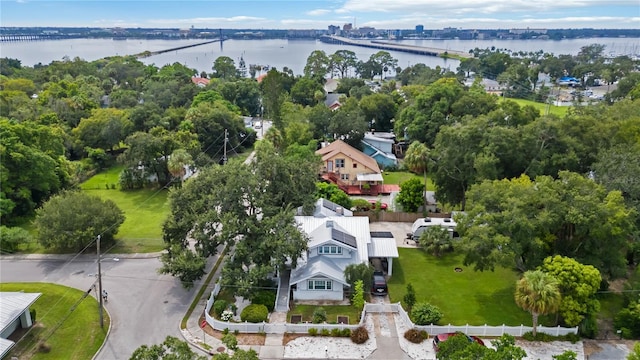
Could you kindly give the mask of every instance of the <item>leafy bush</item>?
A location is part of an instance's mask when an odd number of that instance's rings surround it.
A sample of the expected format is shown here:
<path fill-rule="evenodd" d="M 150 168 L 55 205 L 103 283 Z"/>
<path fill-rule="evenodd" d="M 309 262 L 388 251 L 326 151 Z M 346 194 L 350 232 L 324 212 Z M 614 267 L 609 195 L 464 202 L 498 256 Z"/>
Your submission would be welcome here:
<path fill-rule="evenodd" d="M 320 334 L 323 336 L 330 336 L 331 334 L 330 330 L 326 328 L 322 328 L 324 329 L 321 329 Z"/>
<path fill-rule="evenodd" d="M 318 323 L 326 322 L 327 318 L 327 315 L 325 310 L 323 307 L 319 307 L 314 310 L 312 318 L 312 322 L 317 324 Z"/>
<path fill-rule="evenodd" d="M 256 293 L 252 296 L 251 300 L 252 304 L 260 304 L 265 305 L 271 313 L 274 309 L 276 298 L 276 292 L 268 290 L 264 290 Z"/>
<path fill-rule="evenodd" d="M 357 344 L 362 344 L 366 342 L 369 338 L 368 331 L 365 327 L 361 326 L 351 331 L 350 337 L 352 341 L 353 342 Z"/>
<path fill-rule="evenodd" d="M 351 209 L 355 211 L 369 211 L 371 207 L 371 205 L 367 200 L 359 198 L 352 200 L 352 207 Z"/>
<path fill-rule="evenodd" d="M 28 244 L 31 240 L 31 236 L 28 231 L 18 227 L 12 227 L 0 226 L 0 249 L 5 253 L 11 253 L 17 250 L 20 244 Z"/>
<path fill-rule="evenodd" d="M 421 343 L 428 338 L 428 334 L 427 332 L 423 330 L 413 329 L 408 329 L 404 334 L 405 339 L 406 339 L 411 342 L 417 344 Z"/>
<path fill-rule="evenodd" d="M 592 314 L 588 314 L 583 320 L 579 326 L 579 332 L 582 336 L 593 339 L 597 336 L 598 331 L 598 327 L 597 323 L 596 316 Z"/>
<path fill-rule="evenodd" d="M 216 316 L 219 317 L 221 316 L 225 309 L 227 309 L 228 304 L 227 301 L 226 301 L 222 299 L 218 299 L 220 300 L 215 300 L 215 301 L 213 305 L 213 309 Z"/>
<path fill-rule="evenodd" d="M 226 334 L 221 338 L 222 343 L 226 345 L 229 349 L 233 350 L 237 350 L 238 348 L 238 342 L 236 336 L 232 334 Z"/>
<path fill-rule="evenodd" d="M 575 343 L 581 340 L 581 337 L 577 334 L 569 334 L 561 336 L 555 336 L 540 332 L 537 332 L 536 337 L 533 336 L 532 332 L 528 332 L 522 335 L 523 340 L 532 341 L 547 342 L 558 341 L 569 341 Z"/>
<path fill-rule="evenodd" d="M 337 328 L 333 328 L 331 331 L 331 336 L 334 337 L 340 337 L 342 334 L 341 329 Z"/>
<path fill-rule="evenodd" d="M 403 298 L 403 300 L 407 306 L 409 311 L 411 311 L 416 302 L 416 294 L 414 289 L 411 283 L 406 284 L 406 293 Z"/>
<path fill-rule="evenodd" d="M 257 323 L 262 322 L 267 320 L 268 310 L 266 306 L 261 304 L 251 304 L 244 308 L 241 314 L 241 320 L 253 323 Z"/>
<path fill-rule="evenodd" d="M 625 338 L 629 339 L 632 338 L 636 338 L 640 336 L 640 304 L 633 302 L 628 305 L 628 307 L 623 309 L 615 316 L 614 321 L 614 327 L 622 331 L 621 335 Z"/>
<path fill-rule="evenodd" d="M 438 307 L 429 303 L 417 303 L 411 310 L 411 319 L 415 324 L 420 325 L 436 324 L 442 317 L 443 315 Z"/>
<path fill-rule="evenodd" d="M 318 329 L 316 328 L 309 328 L 308 333 L 310 336 L 314 337 L 318 335 Z"/>
<path fill-rule="evenodd" d="M 343 328 L 341 332 L 342 332 L 341 336 L 344 337 L 350 337 L 351 334 L 351 330 L 348 328 Z"/>

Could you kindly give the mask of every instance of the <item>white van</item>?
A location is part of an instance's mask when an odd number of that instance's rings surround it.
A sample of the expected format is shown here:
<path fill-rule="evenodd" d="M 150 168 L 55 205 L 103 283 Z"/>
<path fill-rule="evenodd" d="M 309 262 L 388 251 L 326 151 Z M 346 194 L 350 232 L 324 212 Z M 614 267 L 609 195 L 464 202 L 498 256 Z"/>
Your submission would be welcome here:
<path fill-rule="evenodd" d="M 411 233 L 407 233 L 407 238 L 413 240 L 417 242 L 424 231 L 430 226 L 439 226 L 447 228 L 452 238 L 458 238 L 459 236 L 455 229 L 457 225 L 453 219 L 449 218 L 436 218 L 425 217 L 416 220 L 413 224 L 411 229 Z"/>

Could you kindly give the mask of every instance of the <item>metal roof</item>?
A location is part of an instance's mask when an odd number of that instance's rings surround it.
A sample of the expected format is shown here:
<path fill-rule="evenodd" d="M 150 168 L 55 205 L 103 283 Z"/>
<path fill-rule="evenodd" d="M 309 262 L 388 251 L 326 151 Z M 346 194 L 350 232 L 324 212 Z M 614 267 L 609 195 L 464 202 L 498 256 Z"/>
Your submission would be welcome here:
<path fill-rule="evenodd" d="M 369 259 L 367 246 L 371 241 L 369 222 L 368 217 L 331 216 L 322 218 L 307 216 L 296 216 L 295 218 L 302 231 L 309 235 L 310 239 L 309 248 L 316 246 L 331 239 L 330 233 L 323 229 L 328 229 L 326 225 L 326 221 L 332 221 L 335 228 L 339 230 L 355 237 L 356 241 L 358 258 L 352 261 L 356 263 L 366 261 Z"/>
<path fill-rule="evenodd" d="M 8 327 L 41 296 L 41 293 L 6 292 L 0 292 L 0 332 L 2 332 Z"/>
<path fill-rule="evenodd" d="M 344 270 L 349 263 L 350 265 L 350 259 L 334 259 L 323 256 L 317 256 L 312 258 L 305 264 L 294 269 L 291 273 L 290 284 L 296 284 L 314 277 L 325 277 L 339 282 L 343 284 L 348 285 L 344 278 Z"/>
<path fill-rule="evenodd" d="M 369 258 L 375 258 L 377 257 L 382 258 L 398 258 L 399 256 L 396 243 L 395 238 L 371 238 L 372 242 L 368 246 Z"/>
<path fill-rule="evenodd" d="M 22 313 L 24 313 L 41 295 L 41 293 L 6 292 L 0 292 L 0 333 L 5 331 L 14 321 L 18 320 Z M 0 338 L 0 358 L 3 358 L 15 344 L 14 342 L 7 339 Z"/>
<path fill-rule="evenodd" d="M 1 338 L 0 339 L 0 359 L 3 359 L 7 354 L 9 351 L 15 344 L 13 341 Z"/>
<path fill-rule="evenodd" d="M 375 173 L 371 174 L 357 174 L 357 181 L 384 181 L 382 174 L 378 173 Z"/>

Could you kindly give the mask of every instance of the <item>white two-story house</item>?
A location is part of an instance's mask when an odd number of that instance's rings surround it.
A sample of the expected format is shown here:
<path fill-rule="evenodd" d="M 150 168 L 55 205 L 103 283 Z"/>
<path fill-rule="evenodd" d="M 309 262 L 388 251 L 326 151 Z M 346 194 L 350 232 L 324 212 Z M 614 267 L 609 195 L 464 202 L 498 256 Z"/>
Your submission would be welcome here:
<path fill-rule="evenodd" d="M 390 265 L 393 257 L 397 258 L 398 254 L 395 240 L 391 238 L 372 238 L 369 223 L 369 218 L 365 216 L 352 216 L 352 212 L 324 199 L 319 199 L 313 216 L 295 216 L 296 221 L 301 229 L 309 237 L 308 250 L 298 261 L 296 268 L 291 270 L 289 284 L 294 300 L 331 300 L 340 301 L 344 299 L 344 290 L 350 286 L 344 279 L 344 271 L 349 264 L 368 263 L 372 257 L 386 258 Z M 391 265 L 387 274 L 391 275 Z"/>

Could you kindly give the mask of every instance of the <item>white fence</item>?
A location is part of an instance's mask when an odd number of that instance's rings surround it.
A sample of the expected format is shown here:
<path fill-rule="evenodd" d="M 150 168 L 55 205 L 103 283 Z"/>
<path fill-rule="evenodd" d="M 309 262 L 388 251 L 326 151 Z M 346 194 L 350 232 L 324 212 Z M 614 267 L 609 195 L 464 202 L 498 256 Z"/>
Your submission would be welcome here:
<path fill-rule="evenodd" d="M 232 332 L 237 331 L 244 333 L 264 333 L 281 334 L 286 332 L 291 333 L 307 333 L 310 328 L 314 328 L 319 330 L 326 329 L 330 331 L 335 328 L 340 329 L 348 328 L 349 329 L 354 329 L 360 326 L 364 325 L 366 306 L 362 312 L 359 324 L 354 325 L 344 324 L 327 324 L 301 323 L 297 324 L 289 323 L 268 323 L 264 322 L 260 323 L 255 323 L 243 322 L 241 323 L 217 320 L 209 314 L 215 300 L 215 296 L 220 292 L 220 285 L 217 283 L 212 291 L 205 308 L 205 317 L 207 322 L 213 329 L 221 331 L 228 329 Z"/>
<path fill-rule="evenodd" d="M 310 328 L 331 330 L 335 328 L 342 329 L 354 329 L 364 324 L 366 313 L 391 313 L 398 314 L 400 318 L 407 326 L 427 331 L 430 335 L 435 334 L 460 331 L 470 335 L 492 337 L 497 337 L 507 334 L 514 336 L 521 336 L 528 332 L 532 331 L 532 327 L 522 325 L 516 326 L 509 326 L 505 325 L 497 326 L 484 325 L 480 326 L 470 325 L 414 325 L 406 312 L 399 303 L 395 304 L 367 303 L 363 309 L 359 324 L 355 325 L 341 324 L 322 324 L 304 323 L 300 324 L 284 323 L 245 323 L 227 322 L 215 319 L 209 313 L 216 296 L 220 292 L 220 287 L 217 283 L 207 302 L 205 310 L 206 321 L 213 329 L 223 331 L 226 327 L 232 332 L 237 330 L 243 333 L 267 333 L 280 334 L 285 332 L 292 333 L 307 333 Z M 537 326 L 538 332 L 556 336 L 578 333 L 578 327 L 570 328 Z"/>

